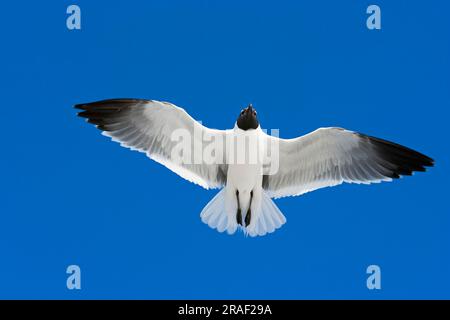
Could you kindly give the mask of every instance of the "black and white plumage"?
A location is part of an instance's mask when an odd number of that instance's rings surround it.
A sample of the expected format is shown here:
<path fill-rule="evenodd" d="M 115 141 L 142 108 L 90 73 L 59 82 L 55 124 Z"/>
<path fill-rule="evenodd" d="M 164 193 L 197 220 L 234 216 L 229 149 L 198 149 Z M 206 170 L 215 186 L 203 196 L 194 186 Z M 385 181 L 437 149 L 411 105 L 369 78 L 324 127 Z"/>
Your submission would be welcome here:
<path fill-rule="evenodd" d="M 404 175 L 411 175 L 415 171 L 425 171 L 427 166 L 433 166 L 434 160 L 409 148 L 381 139 L 339 128 L 321 128 L 304 136 L 293 139 L 279 139 L 280 161 L 279 170 L 274 176 L 266 176 L 263 182 L 264 189 L 274 198 L 300 195 L 304 193 L 325 187 L 338 185 L 344 182 L 362 184 L 378 183 L 384 181 L 390 181 Z"/>
<path fill-rule="evenodd" d="M 75 105 L 77 109 L 85 110 L 77 114 L 88 119 L 87 121 L 97 126 L 105 136 L 111 137 L 113 141 L 119 142 L 121 146 L 145 153 L 152 159 L 164 165 L 185 179 L 206 188 L 218 188 L 224 186 L 226 182 L 226 165 L 217 165 L 205 166 L 200 164 L 174 163 L 170 158 L 171 152 L 176 143 L 170 139 L 172 132 L 181 128 L 186 129 L 194 138 L 194 130 L 198 129 L 202 133 L 206 132 L 211 135 L 225 135 L 224 131 L 206 128 L 192 118 L 181 108 L 166 102 L 137 99 L 114 99 L 100 101 L 92 103 Z M 193 150 L 195 142 L 193 138 L 192 143 Z"/>
<path fill-rule="evenodd" d="M 169 103 L 150 100 L 134 99 L 114 99 L 76 105 L 76 108 L 83 110 L 78 115 L 85 118 L 108 136 L 125 147 L 145 153 L 152 159 L 164 165 L 182 177 L 205 188 L 223 188 L 202 211 L 201 217 L 204 222 L 221 232 L 226 230 L 230 234 L 234 233 L 239 226 L 250 236 L 263 235 L 274 231 L 287 221 L 271 199 L 283 197 L 300 195 L 320 188 L 339 185 L 344 182 L 369 184 L 396 179 L 404 175 L 411 175 L 416 171 L 423 171 L 435 163 L 432 159 L 416 151 L 388 141 L 339 128 L 322 128 L 303 136 L 293 139 L 282 139 L 267 135 L 261 130 L 255 109 L 251 105 L 242 110 L 233 129 L 227 130 L 209 129 L 193 119 L 181 108 Z M 215 150 L 215 162 L 195 161 L 195 154 L 205 154 L 211 146 L 211 141 L 232 139 L 241 137 L 248 138 L 268 153 L 278 152 L 278 169 L 274 172 L 267 172 L 265 160 L 255 163 L 238 163 L 230 162 L 230 149 L 228 144 L 219 145 L 219 152 Z M 173 133 L 180 129 L 192 137 L 186 141 L 190 161 L 173 161 L 173 151 L 177 144 L 173 137 Z"/>

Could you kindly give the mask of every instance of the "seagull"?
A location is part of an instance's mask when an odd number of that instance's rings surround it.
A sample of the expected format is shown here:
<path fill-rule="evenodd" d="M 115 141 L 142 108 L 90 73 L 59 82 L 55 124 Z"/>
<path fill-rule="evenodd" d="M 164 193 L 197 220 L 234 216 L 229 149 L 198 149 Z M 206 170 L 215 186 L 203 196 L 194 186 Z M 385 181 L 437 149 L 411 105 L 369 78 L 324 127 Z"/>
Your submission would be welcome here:
<path fill-rule="evenodd" d="M 284 224 L 287 220 L 272 199 L 291 196 L 298 196 L 321 188 L 335 186 L 345 183 L 370 184 L 393 180 L 433 166 L 434 160 L 416 151 L 389 141 L 337 127 L 320 128 L 308 134 L 292 139 L 284 139 L 268 134 L 261 129 L 256 111 L 251 104 L 240 112 L 233 129 L 223 130 L 210 129 L 195 120 L 183 109 L 171 103 L 144 99 L 109 99 L 83 104 L 78 104 L 74 107 L 81 110 L 78 114 L 122 146 L 145 153 L 148 157 L 165 166 L 183 178 L 207 189 L 221 189 L 200 213 L 201 220 L 217 231 L 233 234 L 238 230 L 251 237 L 262 236 L 273 232 Z M 245 138 L 249 145 L 243 148 L 245 156 L 243 161 L 236 161 L 236 147 L 228 141 L 237 141 Z M 253 161 L 248 160 L 255 153 L 264 155 Z M 185 137 L 180 153 L 180 137 Z M 201 158 L 208 154 L 214 159 Z M 214 152 L 208 153 L 208 149 L 214 149 Z M 200 159 L 192 160 L 193 155 Z"/>

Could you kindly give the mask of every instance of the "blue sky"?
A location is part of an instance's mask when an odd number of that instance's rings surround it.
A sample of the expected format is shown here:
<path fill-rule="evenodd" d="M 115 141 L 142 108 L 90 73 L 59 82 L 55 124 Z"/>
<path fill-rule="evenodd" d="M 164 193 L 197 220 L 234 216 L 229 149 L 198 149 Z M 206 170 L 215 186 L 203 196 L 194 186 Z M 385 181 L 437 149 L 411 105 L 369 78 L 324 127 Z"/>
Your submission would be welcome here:
<path fill-rule="evenodd" d="M 447 1 L 233 1 L 121 1 L 74 1 L 4 2 L 0 19 L 1 42 L 2 136 L 0 200 L 0 298 L 154 298 L 218 298 L 293 299 L 312 298 L 339 299 L 450 298 L 450 207 L 448 199 L 449 164 L 448 121 L 450 114 L 450 7 Z M 73 104 L 114 97 L 133 97 L 172 101 L 211 128 L 231 128 L 241 108 L 251 102 L 256 107 L 263 128 L 280 128 L 281 137 L 294 137 L 324 126 L 340 126 L 404 144 L 436 159 L 435 169 L 390 183 L 370 186 L 345 185 L 276 201 L 289 222 L 274 234 L 260 238 L 244 238 L 241 233 L 231 237 L 212 230 L 201 222 L 199 212 L 217 191 L 207 191 L 185 181 L 144 155 L 121 148 L 76 116 Z M 382 30 L 372 32 L 366 28 L 366 7 L 375 2 L 382 11 Z M 366 268 L 373 263 L 382 267 L 382 290 L 369 291 L 366 286 Z M 66 27 L 66 6 L 75 3 L 81 7 L 82 30 L 69 31 Z M 66 289 L 66 266 L 78 264 L 82 271 L 82 290 Z"/>

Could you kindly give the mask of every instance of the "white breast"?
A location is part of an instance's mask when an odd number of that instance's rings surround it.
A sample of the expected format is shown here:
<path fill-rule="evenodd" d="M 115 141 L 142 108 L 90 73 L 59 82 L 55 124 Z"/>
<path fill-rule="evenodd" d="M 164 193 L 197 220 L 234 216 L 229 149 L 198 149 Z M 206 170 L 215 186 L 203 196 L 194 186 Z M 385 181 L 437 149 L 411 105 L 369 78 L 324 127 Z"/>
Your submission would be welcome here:
<path fill-rule="evenodd" d="M 231 185 L 241 192 L 250 192 L 254 187 L 256 182 L 259 181 L 262 174 L 264 147 L 262 139 L 262 132 L 260 128 L 253 130 L 249 130 L 245 131 L 235 127 L 233 133 L 231 141 L 227 141 L 228 173 L 227 185 Z"/>

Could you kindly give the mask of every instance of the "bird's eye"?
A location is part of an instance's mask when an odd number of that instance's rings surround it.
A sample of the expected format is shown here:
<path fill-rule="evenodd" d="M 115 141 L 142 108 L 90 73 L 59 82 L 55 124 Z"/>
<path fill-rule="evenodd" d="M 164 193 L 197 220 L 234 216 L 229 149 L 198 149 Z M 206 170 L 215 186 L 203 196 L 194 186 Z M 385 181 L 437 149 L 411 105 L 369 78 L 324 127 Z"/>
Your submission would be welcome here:
<path fill-rule="evenodd" d="M 242 116 L 244 114 L 244 110 L 242 110 L 241 113 Z"/>
<path fill-rule="evenodd" d="M 256 116 L 257 114 L 256 110 L 255 112 L 254 110 L 253 115 Z"/>

